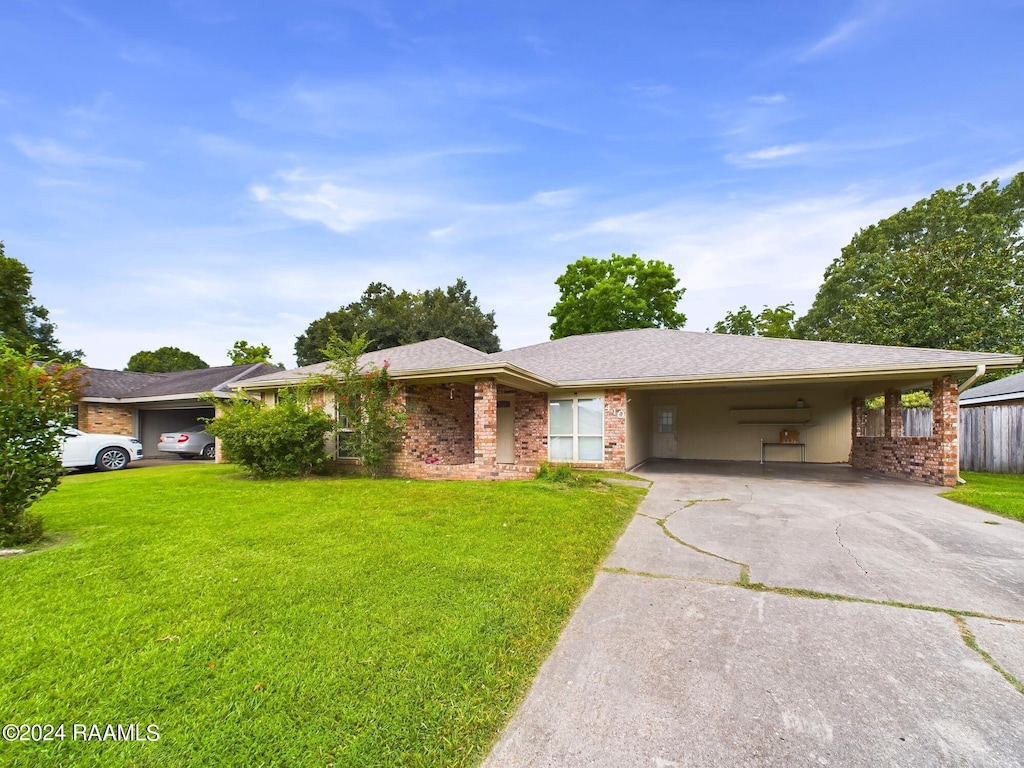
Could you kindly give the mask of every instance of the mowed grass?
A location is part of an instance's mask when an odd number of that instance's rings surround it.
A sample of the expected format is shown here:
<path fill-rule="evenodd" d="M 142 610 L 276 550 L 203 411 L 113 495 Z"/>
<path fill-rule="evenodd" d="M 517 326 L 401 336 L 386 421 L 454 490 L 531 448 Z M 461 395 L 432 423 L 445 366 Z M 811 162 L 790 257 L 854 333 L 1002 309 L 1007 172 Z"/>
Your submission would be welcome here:
<path fill-rule="evenodd" d="M 1024 521 L 1024 475 L 1017 475 L 969 472 L 960 473 L 967 483 L 941 495 L 946 498 L 991 512 L 1008 518 Z"/>
<path fill-rule="evenodd" d="M 66 725 L 65 741 L 0 744 L 0 766 L 456 766 L 478 764 L 500 732 L 644 492 L 625 486 L 569 488 L 538 482 L 509 483 L 376 481 L 351 478 L 256 482 L 227 466 L 184 465 L 69 477 L 37 506 L 58 545 L 0 562 L 0 722 Z M 158 726 L 158 742 L 72 741 L 74 724 Z"/>

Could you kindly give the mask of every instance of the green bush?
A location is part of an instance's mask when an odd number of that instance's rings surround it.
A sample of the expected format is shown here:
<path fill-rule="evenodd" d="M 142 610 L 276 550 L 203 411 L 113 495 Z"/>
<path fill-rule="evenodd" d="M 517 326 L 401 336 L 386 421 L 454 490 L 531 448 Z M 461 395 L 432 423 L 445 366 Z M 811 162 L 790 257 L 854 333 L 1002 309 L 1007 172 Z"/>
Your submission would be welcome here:
<path fill-rule="evenodd" d="M 264 408 L 262 404 L 241 395 L 219 404 L 223 414 L 208 422 L 208 431 L 220 439 L 223 454 L 228 460 L 240 465 L 252 476 L 262 478 L 299 477 L 323 472 L 326 461 L 324 442 L 326 434 L 333 429 L 333 421 L 319 408 L 312 405 L 309 398 L 300 392 L 293 392 L 290 397 L 283 397 L 276 407 Z"/>
<path fill-rule="evenodd" d="M 0 469 L 0 546 L 29 543 L 43 536 L 42 517 L 25 514 L 29 507 L 56 486 L 63 472 L 60 449 L 65 427 L 72 423 L 69 408 L 77 396 L 78 378 L 71 365 L 52 361 L 36 362 L 33 346 L 24 354 L 11 347 L 0 337 Z"/>
<path fill-rule="evenodd" d="M 536 479 L 543 481 L 565 485 L 579 486 L 590 485 L 599 482 L 599 478 L 595 475 L 586 471 L 575 471 L 570 464 L 551 464 L 547 462 L 542 462 L 535 475 Z"/>

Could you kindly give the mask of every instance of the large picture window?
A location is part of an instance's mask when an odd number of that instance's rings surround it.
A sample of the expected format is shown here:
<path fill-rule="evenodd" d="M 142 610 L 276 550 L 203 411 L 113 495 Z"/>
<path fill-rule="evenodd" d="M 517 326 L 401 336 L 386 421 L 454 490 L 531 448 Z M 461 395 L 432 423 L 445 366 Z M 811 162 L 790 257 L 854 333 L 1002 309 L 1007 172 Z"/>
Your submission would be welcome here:
<path fill-rule="evenodd" d="M 549 460 L 559 462 L 603 462 L 603 397 L 575 397 L 563 399 L 553 399 L 549 401 Z"/>

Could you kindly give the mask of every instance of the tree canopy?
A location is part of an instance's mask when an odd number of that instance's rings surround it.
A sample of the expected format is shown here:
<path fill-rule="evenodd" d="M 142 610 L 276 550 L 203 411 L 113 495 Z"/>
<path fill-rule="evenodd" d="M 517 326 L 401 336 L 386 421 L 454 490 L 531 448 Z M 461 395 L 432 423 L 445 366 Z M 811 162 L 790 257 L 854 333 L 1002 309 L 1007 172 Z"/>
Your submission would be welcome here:
<path fill-rule="evenodd" d="M 636 254 L 626 257 L 612 253 L 609 259 L 598 259 L 585 256 L 568 266 L 556 283 L 560 290 L 560 298 L 549 314 L 555 320 L 551 326 L 551 339 L 597 332 L 656 327 L 681 328 L 687 319 L 676 308 L 686 288 L 680 288 L 672 266 L 658 260 L 643 261 Z"/>
<path fill-rule="evenodd" d="M 783 338 L 792 338 L 796 335 L 794 330 L 795 314 L 793 303 L 789 302 L 773 309 L 765 305 L 760 313 L 755 316 L 747 306 L 743 305 L 735 312 L 727 312 L 725 318 L 715 324 L 713 332 L 726 334 Z"/>
<path fill-rule="evenodd" d="M 802 338 L 894 345 L 1001 352 L 1022 350 L 1024 339 L 1024 173 L 1019 173 L 1001 189 L 997 179 L 979 186 L 964 183 L 953 190 L 941 189 L 917 204 L 858 232 L 825 272 L 824 281 L 809 312 L 796 323 L 797 334 Z"/>
<path fill-rule="evenodd" d="M 485 352 L 494 352 L 500 349 L 493 312 L 483 313 L 464 279 L 459 278 L 453 286 L 415 292 L 403 291 L 399 293 L 384 283 L 374 282 L 366 288 L 359 300 L 352 302 L 313 321 L 297 339 L 295 346 L 297 362 L 300 366 L 321 362 L 329 359 L 325 352 L 333 334 L 342 339 L 364 336 L 367 340 L 367 352 L 444 336 Z"/>
<path fill-rule="evenodd" d="M 232 365 L 240 365 L 262 363 L 273 364 L 271 360 L 271 352 L 269 346 L 264 344 L 252 345 L 247 341 L 238 339 L 227 353 Z"/>
<path fill-rule="evenodd" d="M 195 354 L 178 348 L 165 346 L 153 351 L 141 351 L 134 354 L 129 360 L 125 370 L 144 373 L 156 373 L 210 368 L 210 366 Z"/>
<path fill-rule="evenodd" d="M 24 353 L 32 346 L 41 359 L 57 359 L 64 362 L 70 362 L 80 359 L 83 354 L 81 350 L 61 350 L 59 342 L 54 336 L 55 326 L 49 319 L 49 311 L 36 303 L 30 292 L 32 283 L 30 270 L 21 262 L 4 254 L 4 244 L 0 240 L 0 340 L 5 340 L 13 350 Z"/>

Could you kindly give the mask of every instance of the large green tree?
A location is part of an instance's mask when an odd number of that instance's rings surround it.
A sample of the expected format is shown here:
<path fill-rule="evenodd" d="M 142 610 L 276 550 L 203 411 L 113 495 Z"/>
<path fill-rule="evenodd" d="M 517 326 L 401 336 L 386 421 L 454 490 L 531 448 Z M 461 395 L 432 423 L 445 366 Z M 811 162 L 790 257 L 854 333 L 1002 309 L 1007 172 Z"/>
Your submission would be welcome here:
<path fill-rule="evenodd" d="M 165 346 L 153 351 L 141 351 L 136 353 L 129 359 L 126 370 L 135 372 L 148 373 L 154 373 L 201 369 L 209 368 L 209 365 L 196 355 L 178 348 Z"/>
<path fill-rule="evenodd" d="M 685 288 L 680 288 L 672 266 L 658 260 L 643 261 L 636 254 L 626 257 L 613 253 L 607 260 L 584 256 L 568 266 L 564 274 L 556 280 L 560 293 L 560 298 L 549 314 L 555 319 L 551 326 L 551 339 L 597 332 L 656 327 L 680 328 L 685 324 L 686 316 L 676 310 Z"/>
<path fill-rule="evenodd" d="M 725 334 L 785 338 L 794 338 L 795 313 L 792 302 L 773 308 L 766 306 L 755 316 L 746 305 L 742 305 L 736 312 L 727 312 L 725 318 L 715 324 L 713 332 Z"/>
<path fill-rule="evenodd" d="M 264 344 L 253 345 L 245 340 L 238 340 L 227 353 L 232 365 L 241 365 L 261 363 L 273 364 L 271 361 L 271 352 L 269 346 Z"/>
<path fill-rule="evenodd" d="M 297 339 L 295 347 L 297 361 L 300 366 L 329 360 L 325 351 L 333 335 L 345 340 L 360 335 L 367 339 L 367 351 L 373 351 L 443 336 L 488 353 L 500 350 L 493 311 L 484 314 L 464 279 L 459 278 L 453 286 L 416 292 L 403 291 L 397 294 L 390 286 L 380 282 L 371 283 L 359 299 L 312 322 Z"/>
<path fill-rule="evenodd" d="M 1020 351 L 1024 345 L 1024 173 L 1019 173 L 1002 188 L 997 179 L 979 186 L 964 183 L 951 190 L 940 189 L 931 196 L 857 233 L 826 271 L 824 281 L 809 312 L 797 322 L 796 331 L 802 338 L 894 345 L 986 351 Z"/>
<path fill-rule="evenodd" d="M 54 335 L 55 327 L 49 319 L 49 311 L 36 303 L 30 292 L 32 282 L 30 270 L 21 262 L 4 254 L 4 244 L 0 240 L 0 340 L 4 340 L 12 349 L 25 353 L 31 346 L 42 359 L 54 358 L 64 362 L 70 362 L 80 359 L 83 354 L 81 350 L 63 351 Z"/>

